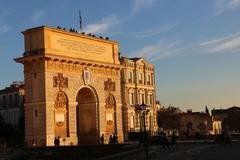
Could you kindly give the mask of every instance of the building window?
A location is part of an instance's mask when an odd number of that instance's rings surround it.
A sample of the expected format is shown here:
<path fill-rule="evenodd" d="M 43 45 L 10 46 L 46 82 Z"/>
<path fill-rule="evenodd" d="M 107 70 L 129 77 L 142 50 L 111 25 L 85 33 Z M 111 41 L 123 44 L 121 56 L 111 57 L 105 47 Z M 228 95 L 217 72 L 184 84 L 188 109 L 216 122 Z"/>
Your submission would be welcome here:
<path fill-rule="evenodd" d="M 3 96 L 3 106 L 5 109 L 6 105 L 6 96 Z"/>
<path fill-rule="evenodd" d="M 142 73 L 139 73 L 138 75 L 138 79 L 139 83 L 142 83 Z"/>
<path fill-rule="evenodd" d="M 147 85 L 150 85 L 150 75 L 148 73 L 147 78 Z"/>
<path fill-rule="evenodd" d="M 132 101 L 131 93 L 129 93 L 129 103 L 131 106 L 133 102 Z"/>
<path fill-rule="evenodd" d="M 145 116 L 145 119 L 146 127 L 149 127 L 149 116 L 147 116 L 149 115 Z"/>
<path fill-rule="evenodd" d="M 144 94 L 141 94 L 141 99 L 140 97 L 141 101 L 141 105 L 143 103 L 145 103 L 144 99 L 145 101 Z"/>
<path fill-rule="evenodd" d="M 38 115 L 38 111 L 39 110 L 35 109 L 35 116 L 37 119 Z"/>
<path fill-rule="evenodd" d="M 132 78 L 133 80 L 132 76 L 133 78 L 131 70 L 129 73 L 128 71 L 128 82 L 132 83 Z"/>
<path fill-rule="evenodd" d="M 130 128 L 134 128 L 134 115 L 135 114 L 131 113 L 130 118 Z"/>
<path fill-rule="evenodd" d="M 16 93 L 14 96 L 14 106 L 17 107 L 18 101 L 18 95 Z"/>
<path fill-rule="evenodd" d="M 129 103 L 130 105 L 134 105 L 134 93 L 129 93 Z"/>
<path fill-rule="evenodd" d="M 140 127 L 140 114 L 137 114 L 136 119 L 136 127 Z"/>
<path fill-rule="evenodd" d="M 138 98 L 139 102 L 138 100 L 139 104 L 142 104 L 141 94 L 139 92 Z"/>
<path fill-rule="evenodd" d="M 150 95 L 147 95 L 147 102 L 145 103 L 150 104 Z"/>
<path fill-rule="evenodd" d="M 9 106 L 11 109 L 12 105 L 12 95 L 9 95 Z"/>
<path fill-rule="evenodd" d="M 153 103 L 152 96 L 153 95 L 149 95 L 149 100 L 151 101 L 149 101 L 151 105 L 153 104 L 152 101 Z"/>
<path fill-rule="evenodd" d="M 149 130 L 151 130 L 153 126 L 153 120 L 152 116 L 153 118 L 152 114 L 150 114 L 149 119 Z"/>
<path fill-rule="evenodd" d="M 132 103 L 133 105 L 135 103 L 134 98 L 134 93 L 131 93 Z"/>

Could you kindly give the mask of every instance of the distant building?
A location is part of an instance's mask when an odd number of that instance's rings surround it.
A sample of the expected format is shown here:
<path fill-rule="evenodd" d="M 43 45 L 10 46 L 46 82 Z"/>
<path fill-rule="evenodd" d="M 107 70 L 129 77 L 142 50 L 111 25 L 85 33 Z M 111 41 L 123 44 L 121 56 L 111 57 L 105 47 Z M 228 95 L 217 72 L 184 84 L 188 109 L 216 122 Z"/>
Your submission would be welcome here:
<path fill-rule="evenodd" d="M 24 86 L 23 82 L 13 82 L 10 86 L 5 88 L 5 89 L 0 90 L 0 114 L 3 118 L 5 122 L 6 123 L 10 124 L 15 128 L 16 128 L 19 122 L 19 118 L 24 115 L 23 114 L 24 95 Z"/>
<path fill-rule="evenodd" d="M 158 110 L 158 114 L 157 118 L 158 120 L 159 132 L 166 131 L 177 131 L 179 130 L 181 125 L 180 122 L 181 115 L 182 111 L 178 108 L 171 105 L 168 107 L 164 107 L 164 106 L 159 108 Z"/>
<path fill-rule="evenodd" d="M 147 104 L 149 108 L 149 112 L 146 118 L 146 129 L 152 133 L 157 131 L 156 112 L 156 97 L 154 75 L 154 65 L 149 63 L 143 58 L 129 58 L 121 57 L 121 65 L 123 66 L 122 75 L 122 94 L 124 118 L 125 132 L 124 130 L 125 135 L 131 132 L 140 132 L 140 115 L 135 110 L 137 105 L 141 105 L 143 103 Z"/>
<path fill-rule="evenodd" d="M 160 101 L 156 101 L 156 108 L 158 112 L 161 108 L 161 106 Z"/>
<path fill-rule="evenodd" d="M 221 134 L 222 132 L 222 122 L 224 119 L 225 118 L 228 116 L 228 112 L 227 109 L 213 109 L 212 112 L 213 128 L 213 130 L 212 134 Z"/>
<path fill-rule="evenodd" d="M 197 134 L 204 135 L 209 134 L 209 133 L 212 129 L 212 119 L 210 115 L 205 113 L 206 112 L 193 112 L 190 110 L 188 110 L 187 113 L 181 113 L 181 131 L 189 136 L 192 136 Z"/>
<path fill-rule="evenodd" d="M 180 135 L 186 136 L 203 135 L 209 134 L 212 128 L 212 119 L 210 115 L 205 113 L 206 112 L 192 112 L 192 110 L 188 110 L 187 112 L 183 112 L 178 108 L 170 105 L 169 107 L 162 107 L 158 112 L 158 122 L 160 130 L 162 130 L 170 132 L 174 131 L 178 133 Z"/>
<path fill-rule="evenodd" d="M 212 134 L 221 134 L 223 130 L 222 122 L 223 122 L 225 118 L 227 118 L 230 112 L 235 112 L 240 110 L 240 107 L 234 106 L 232 107 L 231 107 L 227 109 L 214 109 L 210 112 L 212 112 L 212 116 L 213 126 Z"/>

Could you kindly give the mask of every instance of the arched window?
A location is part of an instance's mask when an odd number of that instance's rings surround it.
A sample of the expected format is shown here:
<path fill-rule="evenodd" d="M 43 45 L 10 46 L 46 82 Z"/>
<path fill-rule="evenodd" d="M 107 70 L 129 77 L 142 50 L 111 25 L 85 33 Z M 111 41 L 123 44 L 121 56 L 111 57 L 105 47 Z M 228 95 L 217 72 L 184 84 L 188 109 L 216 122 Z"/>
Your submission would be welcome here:
<path fill-rule="evenodd" d="M 133 128 L 135 128 L 134 121 L 134 113 L 131 113 L 130 116 L 130 126 L 131 130 Z"/>

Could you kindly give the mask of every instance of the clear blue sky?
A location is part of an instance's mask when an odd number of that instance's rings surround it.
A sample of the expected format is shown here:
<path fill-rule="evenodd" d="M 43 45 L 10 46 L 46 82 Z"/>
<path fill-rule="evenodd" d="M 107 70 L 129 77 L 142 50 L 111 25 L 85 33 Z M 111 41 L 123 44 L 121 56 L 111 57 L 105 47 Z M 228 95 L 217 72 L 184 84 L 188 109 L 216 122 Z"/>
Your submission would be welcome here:
<path fill-rule="evenodd" d="M 44 25 L 55 27 L 58 25 L 68 28 L 72 27 L 79 28 L 78 14 L 78 10 L 81 9 L 83 19 L 83 23 L 85 32 L 91 32 L 99 35 L 108 36 L 112 39 L 120 42 L 120 52 L 125 56 L 142 56 L 155 65 L 157 88 L 157 99 L 166 105 L 171 104 L 179 107 L 183 109 L 192 108 L 197 111 L 204 110 L 204 106 L 208 105 L 210 109 L 214 108 L 236 105 L 240 105 L 240 0 L 120 0 L 106 0 L 102 1 L 98 0 L 42 0 L 37 1 L 33 0 L 11 1 L 0 0 L 0 51 L 1 55 L 0 62 L 0 89 L 8 86 L 12 81 L 19 80 L 23 80 L 23 65 L 14 63 L 13 58 L 20 57 L 23 52 L 23 38 L 21 31 L 33 27 Z"/>

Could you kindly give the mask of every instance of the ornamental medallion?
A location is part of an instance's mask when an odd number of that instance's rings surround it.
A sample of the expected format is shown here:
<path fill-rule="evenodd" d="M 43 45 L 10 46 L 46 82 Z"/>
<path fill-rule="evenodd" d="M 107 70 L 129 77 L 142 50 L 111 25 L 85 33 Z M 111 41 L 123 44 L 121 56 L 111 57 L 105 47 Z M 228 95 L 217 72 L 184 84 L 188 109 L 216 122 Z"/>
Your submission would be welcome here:
<path fill-rule="evenodd" d="M 89 85 L 90 83 L 91 77 L 91 73 L 87 67 L 83 72 L 83 77 L 84 83 L 85 85 Z"/>

